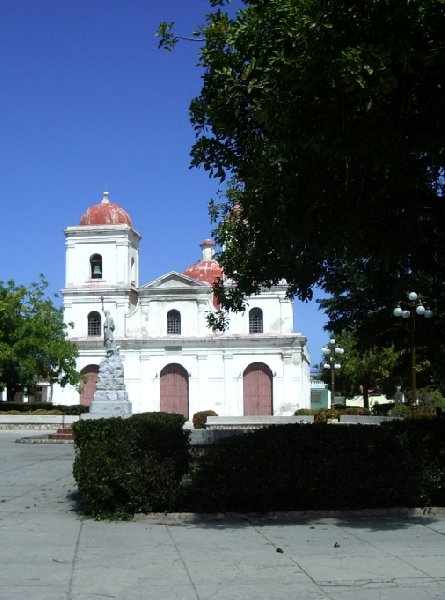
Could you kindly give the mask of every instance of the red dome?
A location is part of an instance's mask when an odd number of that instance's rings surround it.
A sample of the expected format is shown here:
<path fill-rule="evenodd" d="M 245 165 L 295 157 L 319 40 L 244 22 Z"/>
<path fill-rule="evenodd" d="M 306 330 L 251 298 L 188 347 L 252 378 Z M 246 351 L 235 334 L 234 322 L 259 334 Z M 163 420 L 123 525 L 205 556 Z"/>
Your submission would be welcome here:
<path fill-rule="evenodd" d="M 203 252 L 202 259 L 193 265 L 187 268 L 184 272 L 185 275 L 191 278 L 214 285 L 213 284 L 217 278 L 222 278 L 223 274 L 222 268 L 217 261 L 212 258 L 214 253 L 214 244 L 212 240 L 208 239 L 201 244 L 201 247 Z"/>
<path fill-rule="evenodd" d="M 117 225 L 122 224 L 131 225 L 131 219 L 125 210 L 117 204 L 110 202 L 108 192 L 105 192 L 102 199 L 101 203 L 93 205 L 85 211 L 80 220 L 80 225 Z"/>
<path fill-rule="evenodd" d="M 184 271 L 184 274 L 193 279 L 209 283 L 209 284 L 213 285 L 216 279 L 222 278 L 222 269 L 216 261 L 212 260 L 210 261 L 201 261 L 190 267 Z"/>

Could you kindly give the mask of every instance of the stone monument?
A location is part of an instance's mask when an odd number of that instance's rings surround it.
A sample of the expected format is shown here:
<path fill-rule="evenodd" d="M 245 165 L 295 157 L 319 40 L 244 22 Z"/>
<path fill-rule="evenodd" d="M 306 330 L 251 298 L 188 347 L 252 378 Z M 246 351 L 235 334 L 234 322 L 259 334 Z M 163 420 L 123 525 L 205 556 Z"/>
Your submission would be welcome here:
<path fill-rule="evenodd" d="M 128 394 L 125 387 L 124 378 L 124 371 L 121 359 L 114 335 L 115 327 L 114 323 L 109 311 L 104 311 L 105 316 L 103 329 L 104 335 L 104 345 L 106 352 L 106 356 L 100 363 L 96 389 L 90 409 L 90 413 L 94 414 L 115 415 L 126 415 L 131 414 L 131 404 L 128 399 Z"/>

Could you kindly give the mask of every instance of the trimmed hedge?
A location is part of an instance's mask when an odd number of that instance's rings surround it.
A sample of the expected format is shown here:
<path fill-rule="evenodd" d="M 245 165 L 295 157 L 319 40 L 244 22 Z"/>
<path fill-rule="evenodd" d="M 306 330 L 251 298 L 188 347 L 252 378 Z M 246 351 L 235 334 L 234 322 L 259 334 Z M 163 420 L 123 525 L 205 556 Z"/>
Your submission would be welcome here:
<path fill-rule="evenodd" d="M 39 414 L 45 414 L 41 411 L 49 411 L 53 414 L 77 415 L 89 412 L 89 407 L 81 405 L 57 405 L 47 402 L 2 402 L 0 404 L 0 412 L 8 412 L 13 411 L 16 413 L 25 413 L 39 411 Z M 58 411 L 58 413 L 54 413 L 54 411 Z"/>
<path fill-rule="evenodd" d="M 199 467 L 193 474 L 182 509 L 203 512 L 225 512 L 229 511 L 256 512 L 302 510 L 335 510 L 377 508 L 401 506 L 445 505 L 445 421 L 393 423 L 373 427 L 366 425 L 341 426 L 319 425 L 283 425 L 255 431 L 246 435 L 223 440 L 202 457 Z"/>
<path fill-rule="evenodd" d="M 73 467 L 73 473 L 81 495 L 84 512 L 97 518 L 127 518 L 139 512 L 174 510 L 182 476 L 188 471 L 189 461 L 188 432 L 181 429 L 185 421 L 184 416 L 161 413 L 145 413 L 132 416 L 126 419 L 114 418 L 79 421 L 73 425 L 75 438 L 76 454 Z"/>
<path fill-rule="evenodd" d="M 259 512 L 305 510 L 345 510 L 407 506 L 445 506 L 445 419 L 411 420 L 389 422 L 378 426 L 358 425 L 295 424 L 275 426 L 224 439 L 190 462 L 188 432 L 182 430 L 183 416 L 160 413 L 149 413 L 130 417 L 80 421 L 75 424 L 76 454 L 73 470 L 84 504 L 85 512 L 96 517 L 128 518 L 138 512 L 190 511 L 195 512 Z"/>

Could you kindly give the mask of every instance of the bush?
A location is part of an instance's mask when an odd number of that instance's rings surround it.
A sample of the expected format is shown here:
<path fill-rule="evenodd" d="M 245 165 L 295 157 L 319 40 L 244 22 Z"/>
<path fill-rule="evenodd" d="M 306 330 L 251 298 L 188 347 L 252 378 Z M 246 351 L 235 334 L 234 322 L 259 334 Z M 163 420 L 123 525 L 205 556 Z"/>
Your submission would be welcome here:
<path fill-rule="evenodd" d="M 1 412 L 9 412 L 14 411 L 15 413 L 19 413 L 30 412 L 44 408 L 51 411 L 54 407 L 52 403 L 32 402 L 22 403 L 24 402 L 0 402 L 0 408 Z"/>
<path fill-rule="evenodd" d="M 223 440 L 201 458 L 199 467 L 192 475 L 189 490 L 183 509 L 206 512 L 242 511 L 255 512 L 301 510 L 337 510 L 409 506 L 442 505 L 445 501 L 445 420 L 436 419 L 434 425 L 429 426 L 431 422 L 397 422 L 395 427 L 358 425 L 350 426 L 306 425 L 285 425 L 254 431 L 246 435 Z"/>
<path fill-rule="evenodd" d="M 336 404 L 334 410 L 330 409 L 299 409 L 294 412 L 294 415 L 314 415 L 314 423 L 320 424 L 322 423 L 326 424 L 331 419 L 339 419 L 340 415 L 344 414 L 353 415 L 368 415 L 370 414 L 368 410 L 361 407 L 347 407 L 343 405 Z"/>
<path fill-rule="evenodd" d="M 415 470 L 415 484 L 413 490 L 414 498 L 409 506 L 445 506 L 445 418 L 407 419 L 401 421 L 395 421 L 382 424 L 382 428 L 398 439 L 402 439 L 406 444 L 409 454 L 409 459 Z"/>
<path fill-rule="evenodd" d="M 388 416 L 391 410 L 392 411 L 395 407 L 395 403 L 393 402 L 390 402 L 382 404 L 377 403 L 373 405 L 371 413 L 376 416 Z"/>
<path fill-rule="evenodd" d="M 436 408 L 440 408 L 445 409 L 445 399 L 441 393 L 437 390 L 428 388 L 424 388 L 419 390 L 418 396 L 419 400 L 419 405 L 418 410 L 425 413 L 436 414 Z"/>
<path fill-rule="evenodd" d="M 371 427 L 367 425 L 342 426 L 318 425 L 281 425 L 252 431 L 243 435 L 226 438 L 190 463 L 187 431 L 182 430 L 183 416 L 148 413 L 129 417 L 81 421 L 74 424 L 76 452 L 73 470 L 84 504 L 85 513 L 98 517 L 128 518 L 138 512 L 184 510 L 196 512 L 217 512 L 234 511 L 257 512 L 301 510 L 338 510 L 412 506 L 445 506 L 445 419 L 439 418 L 401 420 Z"/>
<path fill-rule="evenodd" d="M 405 417 L 412 414 L 411 408 L 408 405 L 404 404 L 398 404 L 389 410 L 388 415 L 388 416 L 395 417 Z"/>
<path fill-rule="evenodd" d="M 352 427 L 335 427 L 324 425 L 285 425 L 255 431 L 247 435 L 224 440 L 203 457 L 201 466 L 196 472 L 192 481 L 190 509 L 206 512 L 233 511 L 274 511 L 332 509 L 356 509 L 377 506 L 391 506 L 399 504 L 409 480 L 409 470 L 404 453 L 380 428 L 356 425 Z"/>
<path fill-rule="evenodd" d="M 89 406 L 81 405 L 73 405 L 69 406 L 63 405 L 56 405 L 55 408 L 56 408 L 62 412 L 62 414 L 69 415 L 77 415 L 89 413 Z"/>
<path fill-rule="evenodd" d="M 126 419 L 118 418 L 79 421 L 73 425 L 75 437 L 76 453 L 73 468 L 73 474 L 80 492 L 85 513 L 98 518 L 127 518 L 138 512 L 166 511 L 174 509 L 181 480 L 189 466 L 188 432 L 181 429 L 186 419 L 181 415 L 172 415 L 164 413 L 146 413 L 132 416 Z"/>
<path fill-rule="evenodd" d="M 14 411 L 15 414 L 22 413 L 49 414 L 56 414 L 77 415 L 89 412 L 89 407 L 81 405 L 65 406 L 67 405 L 54 405 L 48 402 L 0 402 L 0 412 L 9 412 Z M 51 411 L 58 411 L 56 412 L 49 412 Z M 40 411 L 37 413 L 34 411 Z"/>
<path fill-rule="evenodd" d="M 206 426 L 206 420 L 208 416 L 218 416 L 217 413 L 212 410 L 206 410 L 204 411 L 200 411 L 194 414 L 193 417 L 193 425 L 195 429 L 204 429 Z"/>

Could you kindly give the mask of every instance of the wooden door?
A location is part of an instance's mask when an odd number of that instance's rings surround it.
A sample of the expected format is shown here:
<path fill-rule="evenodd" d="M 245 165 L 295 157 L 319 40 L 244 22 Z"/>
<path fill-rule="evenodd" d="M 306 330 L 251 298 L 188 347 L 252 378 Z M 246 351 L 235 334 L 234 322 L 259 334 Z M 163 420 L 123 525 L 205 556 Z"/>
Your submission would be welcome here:
<path fill-rule="evenodd" d="M 252 363 L 246 369 L 243 374 L 243 396 L 244 416 L 263 415 L 273 415 L 272 374 L 270 368 L 265 363 Z"/>
<path fill-rule="evenodd" d="M 92 364 L 85 367 L 81 370 L 81 374 L 87 376 L 87 381 L 81 384 L 80 400 L 80 404 L 86 406 L 90 406 L 93 400 L 95 390 L 98 377 L 98 373 L 99 367 Z"/>
<path fill-rule="evenodd" d="M 183 414 L 188 420 L 189 416 L 189 379 L 187 371 L 179 364 L 173 363 L 168 365 L 161 371 L 160 378 L 160 408 L 161 412 Z"/>

